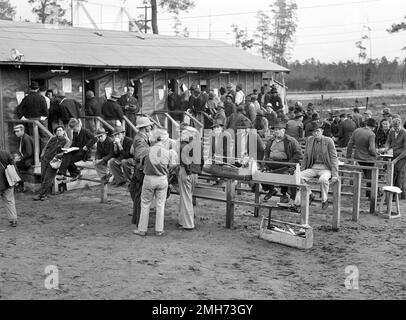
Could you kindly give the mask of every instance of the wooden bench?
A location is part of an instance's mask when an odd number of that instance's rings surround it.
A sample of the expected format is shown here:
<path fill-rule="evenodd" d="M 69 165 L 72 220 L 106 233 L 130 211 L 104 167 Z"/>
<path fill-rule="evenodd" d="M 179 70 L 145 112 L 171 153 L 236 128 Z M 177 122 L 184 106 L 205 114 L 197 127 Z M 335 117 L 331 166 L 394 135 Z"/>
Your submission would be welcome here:
<path fill-rule="evenodd" d="M 64 182 L 57 181 L 55 178 L 54 183 L 54 193 L 56 193 L 60 190 L 60 186 L 65 192 L 67 189 L 67 184 L 72 183 L 78 184 L 73 189 L 83 188 L 84 186 L 80 184 L 80 181 L 84 181 L 93 183 L 100 186 L 100 203 L 107 203 L 108 199 L 108 184 L 104 183 L 98 178 L 89 178 L 84 175 L 79 179 L 74 181 L 70 181 Z M 80 161 L 75 164 L 81 171 L 85 170 L 90 171 L 96 170 L 94 165 L 92 161 Z"/>

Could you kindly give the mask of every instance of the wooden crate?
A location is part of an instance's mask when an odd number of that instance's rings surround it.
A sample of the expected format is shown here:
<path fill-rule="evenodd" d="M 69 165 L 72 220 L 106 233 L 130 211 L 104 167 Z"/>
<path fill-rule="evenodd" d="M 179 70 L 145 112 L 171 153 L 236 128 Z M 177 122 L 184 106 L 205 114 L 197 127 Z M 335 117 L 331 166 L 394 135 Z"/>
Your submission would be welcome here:
<path fill-rule="evenodd" d="M 301 226 L 294 224 L 286 222 L 282 222 L 275 220 L 271 220 L 271 223 L 282 224 L 297 228 L 298 227 L 305 229 L 305 236 L 299 236 L 271 229 L 268 229 L 268 218 L 264 217 L 261 222 L 259 238 L 270 242 L 282 244 L 284 245 L 301 249 L 308 249 L 312 248 L 313 244 L 313 229 L 309 226 Z"/>

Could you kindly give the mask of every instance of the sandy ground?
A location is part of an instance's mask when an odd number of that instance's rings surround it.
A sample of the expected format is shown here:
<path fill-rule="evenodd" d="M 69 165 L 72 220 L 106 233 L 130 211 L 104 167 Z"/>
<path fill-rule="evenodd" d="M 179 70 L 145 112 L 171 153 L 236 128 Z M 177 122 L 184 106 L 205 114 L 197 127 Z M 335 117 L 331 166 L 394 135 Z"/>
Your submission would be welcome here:
<path fill-rule="evenodd" d="M 163 239 L 152 236 L 141 238 L 132 234 L 133 227 L 128 216 L 132 205 L 125 189 L 110 189 L 109 204 L 99 204 L 97 188 L 71 192 L 51 197 L 48 202 L 34 203 L 31 199 L 32 195 L 23 194 L 18 196 L 19 226 L 15 230 L 9 227 L 2 207 L 0 219 L 0 299 L 406 299 L 406 264 L 405 251 L 406 203 L 402 201 L 402 209 L 405 214 L 401 220 L 388 221 L 363 212 L 359 223 L 351 222 L 350 208 L 342 208 L 342 227 L 340 232 L 332 232 L 329 226 L 331 217 L 321 213 L 318 205 L 311 207 L 311 224 L 314 229 L 314 248 L 304 251 L 267 242 L 258 238 L 260 220 L 251 216 L 252 209 L 237 206 L 234 231 L 225 229 L 225 205 L 221 203 L 199 200 L 196 214 L 197 230 L 193 232 L 176 230 L 179 197 L 173 196 L 168 200 L 165 221 L 166 235 Z M 59 290 L 45 290 L 45 268 L 49 265 L 57 265 L 59 272 Z M 345 270 L 348 265 L 358 266 L 359 274 L 359 290 L 347 290 L 344 283 L 347 276 Z M 368 208 L 367 204 L 363 203 L 361 208 Z M 285 212 L 276 215 L 290 215 Z"/>

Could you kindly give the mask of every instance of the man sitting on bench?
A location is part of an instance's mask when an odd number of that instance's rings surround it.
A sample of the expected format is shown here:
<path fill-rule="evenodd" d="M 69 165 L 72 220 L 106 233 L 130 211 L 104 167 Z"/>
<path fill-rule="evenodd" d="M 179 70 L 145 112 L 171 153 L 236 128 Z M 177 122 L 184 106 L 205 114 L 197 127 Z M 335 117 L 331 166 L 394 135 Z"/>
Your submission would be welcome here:
<path fill-rule="evenodd" d="M 301 147 L 297 140 L 285 134 L 286 127 L 285 123 L 280 122 L 273 127 L 274 131 L 273 135 L 267 143 L 265 150 L 265 161 L 288 162 L 295 163 L 299 163 L 303 157 Z M 278 170 L 278 173 L 288 173 L 289 167 L 282 164 L 265 164 L 266 168 L 271 171 L 274 170 Z M 264 199 L 266 201 L 276 195 L 276 191 L 273 185 L 267 185 L 263 184 L 262 186 L 263 190 L 268 192 Z M 281 187 L 281 191 L 282 195 L 281 199 L 281 203 L 289 203 L 289 198 L 287 195 L 288 187 Z M 292 198 L 296 195 L 291 194 Z"/>
<path fill-rule="evenodd" d="M 323 136 L 323 131 L 322 124 L 314 122 L 311 129 L 312 133 L 312 137 L 309 137 L 306 143 L 306 147 L 301 168 L 301 180 L 304 185 L 306 185 L 308 180 L 314 178 L 319 178 L 319 182 L 321 187 L 322 209 L 324 210 L 328 208 L 328 202 L 329 180 L 332 179 L 332 183 L 336 183 L 338 180 L 338 160 L 337 153 L 334 142 L 331 138 Z M 295 201 L 295 209 L 297 210 L 301 203 L 301 195 L 298 191 Z M 310 203 L 314 200 L 315 196 L 310 192 Z"/>
<path fill-rule="evenodd" d="M 108 163 L 114 156 L 114 147 L 113 142 L 111 138 L 107 137 L 107 133 L 103 127 L 97 130 L 95 137 L 97 138 L 97 145 L 94 163 L 95 165 L 96 171 L 101 180 L 102 184 L 107 184 L 112 176 Z"/>
<path fill-rule="evenodd" d="M 73 130 L 73 136 L 72 141 L 71 148 L 78 148 L 78 150 L 67 153 L 63 156 L 61 165 L 58 171 L 58 174 L 56 178 L 59 181 L 67 181 L 66 173 L 68 170 L 73 181 L 80 179 L 81 175 L 80 170 L 76 167 L 75 163 L 81 161 L 87 161 L 89 158 L 89 152 L 90 150 L 96 142 L 94 135 L 90 131 L 86 129 L 82 128 L 82 124 L 79 119 L 72 118 L 69 122 L 68 126 Z"/>

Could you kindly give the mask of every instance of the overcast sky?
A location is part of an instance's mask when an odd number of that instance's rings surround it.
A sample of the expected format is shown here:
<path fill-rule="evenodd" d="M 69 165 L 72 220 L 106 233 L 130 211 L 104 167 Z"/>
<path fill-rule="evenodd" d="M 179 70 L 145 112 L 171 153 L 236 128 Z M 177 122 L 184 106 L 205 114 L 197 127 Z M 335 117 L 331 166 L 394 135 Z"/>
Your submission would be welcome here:
<path fill-rule="evenodd" d="M 314 58 L 324 62 L 329 62 L 343 60 L 357 60 L 358 51 L 355 46 L 355 42 L 368 33 L 367 26 L 371 29 L 371 43 L 364 39 L 364 44 L 368 49 L 367 54 L 370 55 L 370 46 L 372 50 L 372 58 L 385 56 L 389 58 L 399 57 L 403 59 L 406 55 L 406 51 L 401 50 L 406 44 L 406 31 L 395 34 L 390 34 L 386 32 L 392 23 L 403 21 L 406 14 L 406 0 L 297 0 L 298 10 L 298 27 L 291 53 L 291 60 L 298 60 L 302 61 L 309 58 Z M 210 20 L 211 13 L 211 38 L 216 39 L 230 43 L 234 42 L 231 25 L 236 23 L 243 29 L 247 29 L 251 35 L 256 27 L 255 12 L 259 10 L 269 11 L 269 5 L 273 0 L 195 0 L 196 6 L 188 13 L 182 13 L 180 17 L 184 27 L 188 27 L 191 37 L 209 38 Z M 142 5 L 142 0 L 88 0 L 86 6 L 96 23 L 107 29 L 122 29 L 119 4 L 124 2 L 131 16 L 136 17 L 145 10 L 135 8 Z M 17 18 L 28 19 L 33 19 L 30 6 L 27 0 L 11 0 L 12 4 L 17 7 Z M 170 15 L 161 12 L 159 21 L 160 33 L 167 35 L 173 35 L 173 20 Z M 75 15 L 81 26 L 91 27 L 91 23 L 86 17 L 82 9 Z M 70 0 L 60 0 L 66 8 L 70 7 Z M 70 18 L 70 8 L 67 16 Z"/>

